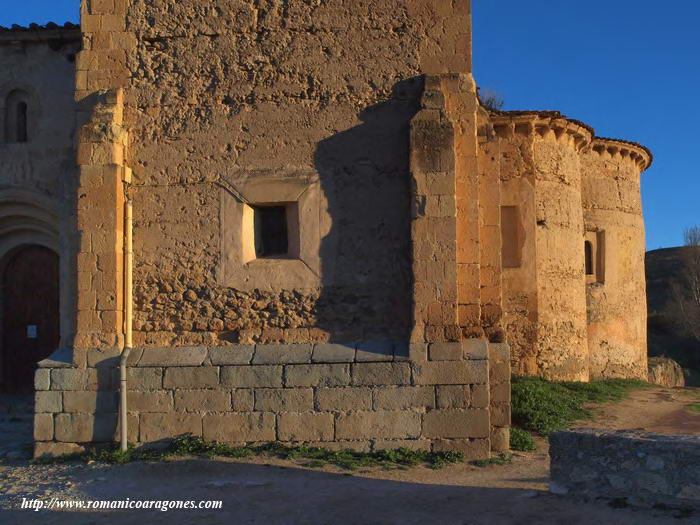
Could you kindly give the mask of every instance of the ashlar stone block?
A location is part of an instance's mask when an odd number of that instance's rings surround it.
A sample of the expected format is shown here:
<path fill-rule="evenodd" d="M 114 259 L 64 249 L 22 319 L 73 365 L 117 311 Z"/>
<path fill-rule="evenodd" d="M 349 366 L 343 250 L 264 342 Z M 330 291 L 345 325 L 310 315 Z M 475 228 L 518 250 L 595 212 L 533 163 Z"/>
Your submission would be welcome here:
<path fill-rule="evenodd" d="M 287 387 L 330 387 L 345 386 L 350 383 L 350 365 L 346 364 L 312 364 L 310 365 L 288 365 L 286 368 L 286 377 L 285 382 Z"/>
<path fill-rule="evenodd" d="M 234 388 L 275 388 L 283 386 L 282 382 L 283 366 L 261 365 L 259 366 L 227 366 L 221 367 L 221 385 Z"/>
<path fill-rule="evenodd" d="M 204 432 L 204 439 L 223 442 L 249 442 L 272 441 L 276 440 L 275 419 L 274 413 L 258 413 L 233 414 L 209 414 L 204 416 L 203 426 Z"/>
<path fill-rule="evenodd" d="M 407 411 L 378 411 L 374 412 L 356 411 L 355 412 L 339 415 L 336 424 L 336 439 L 356 440 L 380 438 L 408 439 L 419 437 L 421 430 L 421 414 Z"/>
<path fill-rule="evenodd" d="M 217 386 L 219 382 L 219 367 L 209 366 L 203 367 L 173 367 L 165 369 L 163 384 L 164 388 L 174 388 L 197 389 Z"/>
<path fill-rule="evenodd" d="M 287 389 L 259 389 L 255 391 L 255 410 L 265 412 L 272 412 L 276 413 L 285 412 L 296 412 L 309 411 L 313 410 L 313 390 L 310 388 L 289 388 Z"/>
<path fill-rule="evenodd" d="M 468 409 L 466 410 L 437 410 L 426 413 L 423 417 L 423 437 L 432 438 L 488 438 L 490 434 L 490 423 L 488 410 L 484 409 Z"/>
<path fill-rule="evenodd" d="M 300 441 L 304 442 L 313 441 L 331 441 L 334 437 L 334 418 L 332 414 L 328 413 L 286 413 L 279 416 L 279 439 L 283 441 Z"/>

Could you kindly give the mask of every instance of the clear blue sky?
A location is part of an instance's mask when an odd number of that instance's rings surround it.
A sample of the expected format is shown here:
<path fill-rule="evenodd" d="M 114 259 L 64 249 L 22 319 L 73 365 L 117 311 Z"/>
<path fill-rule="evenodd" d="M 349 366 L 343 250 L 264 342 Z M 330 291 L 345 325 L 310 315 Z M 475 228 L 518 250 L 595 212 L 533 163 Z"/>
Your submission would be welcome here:
<path fill-rule="evenodd" d="M 505 99 L 507 109 L 553 109 L 594 126 L 598 135 L 640 142 L 652 150 L 655 157 L 654 165 L 642 175 L 642 190 L 646 221 L 648 249 L 680 245 L 684 227 L 700 223 L 700 171 L 697 160 L 700 149 L 700 106 L 697 101 L 700 90 L 700 36 L 697 25 L 700 18 L 700 2 L 685 0 L 662 2 L 655 0 L 589 0 L 582 2 L 555 0 L 473 0 L 474 22 L 474 71 L 478 86 L 495 90 Z"/>
<path fill-rule="evenodd" d="M 10 27 L 13 23 L 25 26 L 31 23 L 44 24 L 48 22 L 54 22 L 60 25 L 66 22 L 78 23 L 79 19 L 79 12 L 80 0 L 2 0 L 2 7 L 0 10 L 0 26 Z"/>
<path fill-rule="evenodd" d="M 652 149 L 656 162 L 643 176 L 643 192 L 649 249 L 680 245 L 684 227 L 700 223 L 700 173 L 695 156 L 700 150 L 700 105 L 696 100 L 700 86 L 700 39 L 696 22 L 700 19 L 700 2 L 681 0 L 661 3 L 657 0 L 589 0 L 582 2 L 555 0 L 473 0 L 474 22 L 474 70 L 478 85 L 498 91 L 506 101 L 506 109 L 555 109 L 593 126 L 599 135 L 640 142 Z M 6 0 L 0 13 L 0 25 L 77 21 L 79 0 Z"/>

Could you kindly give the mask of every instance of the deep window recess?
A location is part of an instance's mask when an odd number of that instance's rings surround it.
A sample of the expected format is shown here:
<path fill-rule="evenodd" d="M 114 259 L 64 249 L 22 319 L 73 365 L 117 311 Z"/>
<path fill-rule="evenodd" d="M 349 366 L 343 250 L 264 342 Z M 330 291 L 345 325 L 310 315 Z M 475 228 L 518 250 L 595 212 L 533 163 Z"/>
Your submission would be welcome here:
<path fill-rule="evenodd" d="M 287 210 L 285 206 L 259 206 L 254 208 L 255 253 L 257 258 L 267 258 L 284 257 L 288 255 L 289 245 L 288 237 Z"/>
<path fill-rule="evenodd" d="M 585 241 L 584 245 L 585 253 L 585 267 L 586 275 L 589 276 L 595 275 L 595 271 L 593 255 L 593 244 L 589 241 Z"/>
<path fill-rule="evenodd" d="M 518 206 L 501 206 L 501 231 L 502 253 L 502 264 L 504 268 L 517 268 L 521 266 L 522 258 L 522 237 Z"/>

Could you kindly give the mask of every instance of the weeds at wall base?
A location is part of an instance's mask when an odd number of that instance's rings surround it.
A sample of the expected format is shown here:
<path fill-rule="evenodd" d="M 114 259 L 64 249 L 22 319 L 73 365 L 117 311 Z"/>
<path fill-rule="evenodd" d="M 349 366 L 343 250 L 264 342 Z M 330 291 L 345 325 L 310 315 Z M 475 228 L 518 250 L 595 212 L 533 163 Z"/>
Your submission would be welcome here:
<path fill-rule="evenodd" d="M 222 457 L 233 458 L 244 458 L 254 456 L 270 456 L 282 459 L 303 461 L 301 465 L 310 468 L 320 468 L 330 464 L 346 470 L 376 467 L 387 470 L 411 468 L 424 465 L 435 470 L 464 461 L 463 453 L 456 451 L 432 452 L 402 448 L 367 453 L 348 450 L 335 451 L 314 447 L 290 447 L 277 443 L 272 443 L 251 447 L 238 447 L 216 442 L 209 442 L 198 436 L 184 435 L 176 438 L 166 450 L 147 450 L 130 448 L 124 453 L 118 448 L 91 451 L 80 454 L 72 454 L 56 457 L 38 458 L 32 461 L 36 464 L 49 464 L 76 461 L 95 461 L 113 464 L 121 464 L 136 461 L 160 461 L 178 457 L 195 456 L 210 458 Z"/>
<path fill-rule="evenodd" d="M 510 449 L 514 451 L 531 452 L 536 450 L 537 446 L 531 434 L 523 429 L 515 427 L 510 428 Z"/>

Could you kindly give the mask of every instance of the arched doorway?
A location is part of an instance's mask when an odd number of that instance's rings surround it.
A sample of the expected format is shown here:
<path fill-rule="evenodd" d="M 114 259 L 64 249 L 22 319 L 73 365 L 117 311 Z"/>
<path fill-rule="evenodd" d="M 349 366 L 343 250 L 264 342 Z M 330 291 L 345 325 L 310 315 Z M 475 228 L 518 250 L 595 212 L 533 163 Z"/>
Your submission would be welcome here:
<path fill-rule="evenodd" d="M 53 250 L 37 245 L 19 247 L 8 255 L 2 273 L 2 353 L 1 357 L 2 391 L 12 393 L 33 392 L 34 374 L 37 363 L 47 357 L 58 348 L 60 337 L 59 291 L 59 257 Z"/>

